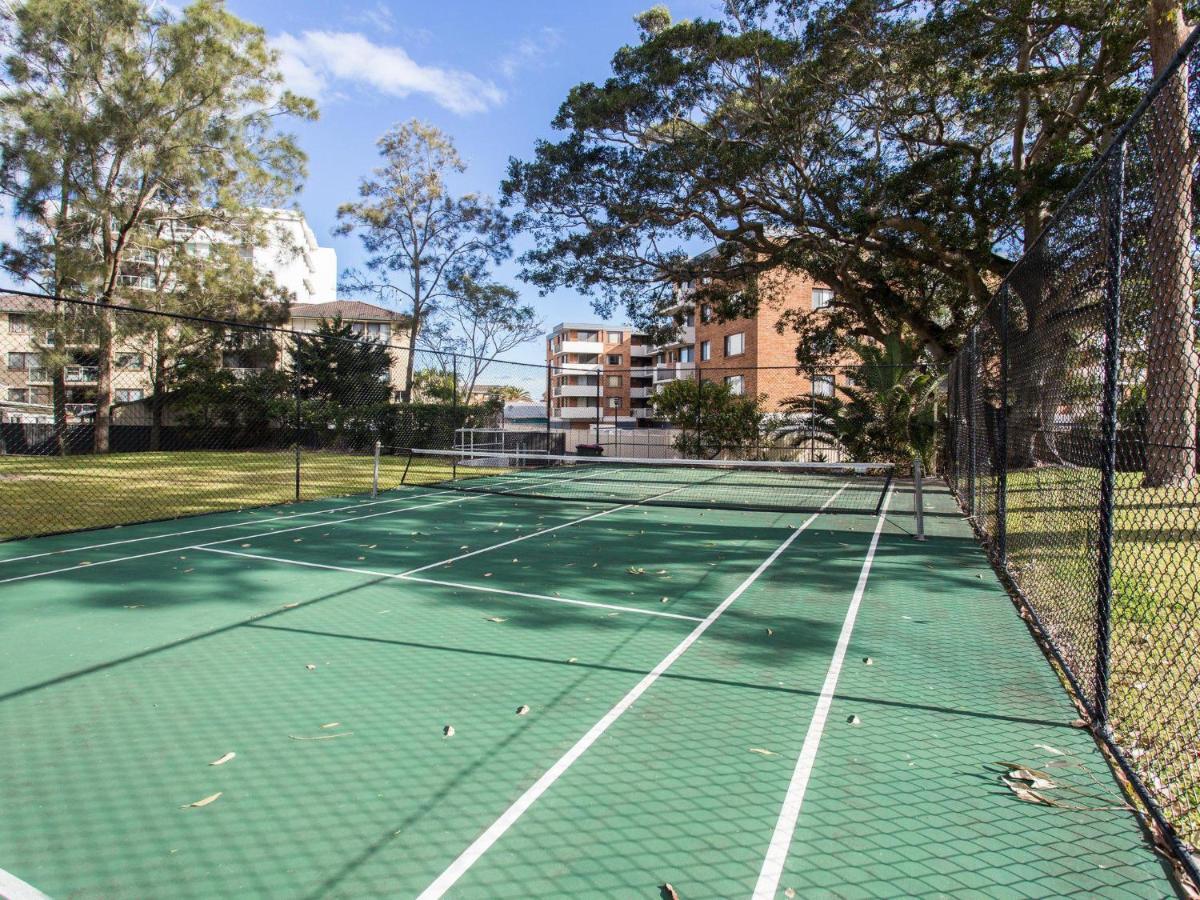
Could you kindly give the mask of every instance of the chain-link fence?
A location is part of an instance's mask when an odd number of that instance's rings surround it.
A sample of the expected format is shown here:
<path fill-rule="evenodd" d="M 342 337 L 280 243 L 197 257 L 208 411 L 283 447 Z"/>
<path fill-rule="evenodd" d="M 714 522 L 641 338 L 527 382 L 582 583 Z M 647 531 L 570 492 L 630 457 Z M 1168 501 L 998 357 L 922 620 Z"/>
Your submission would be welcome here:
<path fill-rule="evenodd" d="M 368 492 L 397 485 L 410 447 L 461 445 L 484 434 L 537 429 L 530 447 L 561 450 L 561 443 L 546 447 L 545 368 L 421 349 L 410 353 L 403 329 L 379 329 L 368 323 L 326 318 L 300 330 L 9 293 L 0 295 L 0 538 L 35 535 Z"/>
<path fill-rule="evenodd" d="M 1194 850 L 1200 840 L 1200 483 L 1197 479 L 1197 420 L 1200 407 L 1200 361 L 1196 340 L 1196 176 L 1200 110 L 1194 33 L 1172 69 L 1152 87 L 1140 109 L 1004 282 L 954 362 L 949 376 L 947 466 L 950 482 L 1002 571 L 1007 575 L 1070 680 L 1099 737 L 1110 747 L 1165 839 L 1197 878 Z"/>
<path fill-rule="evenodd" d="M 262 323 L 247 323 L 11 292 L 0 298 L 0 538 L 35 535 L 375 491 L 398 485 L 410 448 L 536 453 L 600 453 L 611 457 L 839 462 L 910 462 L 914 451 L 932 459 L 937 405 L 906 394 L 925 377 L 910 367 L 862 363 L 816 367 L 734 365 L 731 359 L 692 361 L 686 349 L 662 349 L 642 367 L 610 366 L 598 358 L 563 364 L 530 364 L 423 348 L 410 350 L 404 325 L 307 316 L 303 305 L 265 310 Z M 897 419 L 885 404 L 899 396 L 906 415 Z"/>

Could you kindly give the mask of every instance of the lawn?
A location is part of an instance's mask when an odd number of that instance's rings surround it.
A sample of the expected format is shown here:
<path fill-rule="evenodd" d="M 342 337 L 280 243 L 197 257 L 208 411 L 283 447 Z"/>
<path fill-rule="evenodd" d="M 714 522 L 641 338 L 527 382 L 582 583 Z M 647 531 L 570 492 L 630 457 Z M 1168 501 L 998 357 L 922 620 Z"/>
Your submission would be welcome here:
<path fill-rule="evenodd" d="M 269 452 L 190 451 L 53 457 L 0 456 L 0 539 L 100 527 L 289 502 L 295 500 L 295 459 L 292 450 Z M 303 451 L 301 458 L 301 500 L 370 492 L 373 462 L 369 455 Z M 380 487 L 398 485 L 407 457 L 390 456 L 381 458 Z"/>
<path fill-rule="evenodd" d="M 1200 845 L 1200 627 L 1200 516 L 1195 489 L 1142 488 L 1140 473 L 1118 473 L 1114 533 L 1110 698 L 1111 721 L 1117 738 L 1186 841 Z M 1086 687 L 1090 689 L 1095 645 L 1095 619 L 1098 560 L 1098 472 L 1089 469 L 1050 467 L 1009 474 L 1009 566 Z"/>

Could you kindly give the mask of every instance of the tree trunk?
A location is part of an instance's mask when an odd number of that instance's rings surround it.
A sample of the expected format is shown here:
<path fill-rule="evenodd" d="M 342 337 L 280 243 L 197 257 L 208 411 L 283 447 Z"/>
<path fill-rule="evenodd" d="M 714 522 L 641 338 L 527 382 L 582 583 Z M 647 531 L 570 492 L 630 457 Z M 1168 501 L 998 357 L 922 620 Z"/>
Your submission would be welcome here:
<path fill-rule="evenodd" d="M 407 353 L 406 373 L 404 387 L 401 393 L 402 399 L 405 403 L 411 402 L 412 397 L 416 344 L 419 328 L 419 322 L 418 315 L 413 314 L 409 328 L 409 345 Z"/>
<path fill-rule="evenodd" d="M 94 453 L 109 453 L 112 398 L 112 359 L 113 353 L 112 312 L 101 307 L 98 311 L 97 370 L 97 384 L 94 423 Z"/>
<path fill-rule="evenodd" d="M 53 430 L 53 439 L 56 452 L 59 456 L 65 456 L 67 452 L 66 432 L 67 428 L 66 389 L 63 366 L 55 366 L 52 378 Z M 56 347 L 61 339 L 61 335 L 56 335 Z"/>
<path fill-rule="evenodd" d="M 152 392 L 150 400 L 151 414 L 150 439 L 150 450 L 155 453 L 161 449 L 161 440 L 165 403 L 165 362 L 162 352 L 162 342 L 160 338 L 155 349 L 154 369 L 151 386 Z"/>
<path fill-rule="evenodd" d="M 1144 484 L 1149 487 L 1188 485 L 1196 475 L 1195 451 L 1200 373 L 1195 346 L 1192 291 L 1193 273 L 1189 250 L 1193 223 L 1188 122 L 1188 67 L 1186 62 L 1166 84 L 1149 110 L 1149 147 L 1155 184 L 1151 192 L 1152 206 L 1148 228 L 1148 266 L 1153 305 L 1148 329 L 1146 377 L 1147 448 Z M 1187 36 L 1180 5 L 1174 0 L 1150 0 L 1149 31 L 1151 54 L 1155 76 L 1164 71 Z"/>

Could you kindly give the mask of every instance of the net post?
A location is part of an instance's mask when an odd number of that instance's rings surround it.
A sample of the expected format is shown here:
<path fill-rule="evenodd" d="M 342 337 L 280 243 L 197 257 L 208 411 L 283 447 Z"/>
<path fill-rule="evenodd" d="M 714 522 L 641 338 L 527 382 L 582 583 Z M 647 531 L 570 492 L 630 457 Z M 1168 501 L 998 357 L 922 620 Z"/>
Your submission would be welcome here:
<path fill-rule="evenodd" d="M 294 426 L 294 502 L 299 502 L 301 498 L 301 445 L 302 423 L 301 392 L 301 361 L 300 356 L 299 335 L 295 334 L 292 339 L 293 347 L 293 362 Z"/>
<path fill-rule="evenodd" d="M 408 456 L 406 460 L 400 482 L 403 486 L 407 484 L 407 478 L 413 455 L 412 449 L 410 446 Z"/>
<path fill-rule="evenodd" d="M 923 467 L 920 457 L 913 457 L 913 477 L 914 493 L 913 497 L 916 529 L 915 537 L 916 541 L 926 541 L 924 526 L 923 503 Z"/>
<path fill-rule="evenodd" d="M 1111 642 L 1112 579 L 1118 403 L 1120 368 L 1120 322 L 1121 310 L 1124 171 L 1124 142 L 1111 158 L 1106 198 L 1108 209 L 1105 254 L 1103 389 L 1101 420 L 1102 450 L 1099 513 L 1095 685 L 1095 725 L 1106 732 L 1109 728 L 1108 706 Z"/>
<path fill-rule="evenodd" d="M 373 474 L 371 498 L 376 499 L 378 495 L 379 487 L 380 458 L 381 450 L 381 441 L 377 439 L 374 445 L 373 468 Z"/>

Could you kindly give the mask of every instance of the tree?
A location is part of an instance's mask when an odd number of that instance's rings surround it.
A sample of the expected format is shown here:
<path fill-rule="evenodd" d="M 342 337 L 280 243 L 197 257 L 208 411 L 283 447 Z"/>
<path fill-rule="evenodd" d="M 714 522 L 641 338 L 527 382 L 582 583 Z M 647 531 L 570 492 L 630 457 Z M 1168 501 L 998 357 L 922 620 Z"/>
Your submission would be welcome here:
<path fill-rule="evenodd" d="M 542 323 L 531 305 L 521 303 L 518 291 L 504 285 L 465 276 L 454 280 L 448 300 L 440 310 L 439 323 L 443 327 L 427 333 L 427 342 L 438 349 L 459 354 L 459 390 L 461 396 L 470 397 L 478 381 L 490 364 L 521 344 L 542 337 Z"/>
<path fill-rule="evenodd" d="M 1200 357 L 1196 349 L 1194 304 L 1192 164 L 1194 153 L 1189 128 L 1188 65 L 1185 61 L 1147 111 L 1150 132 L 1148 143 L 1156 182 L 1151 197 L 1147 263 L 1155 297 L 1150 316 L 1146 357 L 1146 420 L 1147 452 L 1144 484 L 1152 487 L 1189 485 L 1196 476 L 1197 403 L 1200 399 Z M 1149 0 L 1147 13 L 1150 50 L 1155 76 L 1165 71 L 1189 33 L 1178 0 Z"/>
<path fill-rule="evenodd" d="M 573 87 L 553 123 L 565 135 L 539 144 L 531 161 L 511 161 L 504 192 L 538 242 L 523 258 L 526 276 L 544 290 L 568 286 L 589 295 L 602 314 L 622 302 L 636 324 L 651 324 L 678 280 L 700 285 L 695 295 L 725 318 L 752 312 L 763 294 L 760 275 L 799 271 L 835 289 L 832 309 L 797 325 L 880 341 L 903 328 L 938 362 L 955 352 L 966 326 L 1097 154 L 1107 128 L 1124 120 L 1139 100 L 1135 75 L 1145 65 L 1145 25 L 1133 0 L 1055 0 L 998 6 L 990 0 L 865 4 L 848 0 L 731 0 L 721 21 L 672 21 L 661 7 L 639 17 L 640 41 L 616 52 L 609 81 Z M 1011 321 L 1017 339 L 1053 347 L 1069 323 L 1038 283 L 1014 286 L 1025 311 Z M 680 248 L 710 246 L 713 252 L 696 257 Z"/>
<path fill-rule="evenodd" d="M 10 197 L 20 224 L 17 240 L 0 247 L 0 259 L 8 270 L 56 297 L 83 297 L 100 301 L 94 323 L 98 371 L 95 422 L 95 450 L 106 452 L 112 395 L 114 319 L 104 307 L 128 295 L 122 282 L 140 236 L 163 220 L 182 220 L 196 226 L 219 224 L 238 231 L 253 229 L 256 207 L 278 202 L 295 192 L 304 172 L 304 157 L 291 135 L 278 131 L 275 122 L 282 116 L 316 117 L 313 103 L 282 90 L 276 52 L 269 48 L 262 30 L 229 14 L 219 0 L 197 0 L 179 13 L 138 0 L 29 0 L 6 8 L 3 18 L 12 51 L 4 61 L 4 91 L 0 101 L 0 192 Z M 54 379 L 56 410 L 63 408 L 61 372 Z"/>
<path fill-rule="evenodd" d="M 532 402 L 531 396 L 527 390 L 518 386 L 510 385 L 500 385 L 492 389 L 489 393 L 502 403 L 513 402 Z"/>
<path fill-rule="evenodd" d="M 390 378 L 392 359 L 386 344 L 359 338 L 349 325 L 336 316 L 333 320 L 322 320 L 314 334 L 295 334 L 292 352 L 292 374 L 301 400 L 304 420 L 323 439 L 327 436 L 337 443 L 349 429 L 353 429 L 364 434 L 385 410 L 390 400 Z"/>
<path fill-rule="evenodd" d="M 755 452 L 769 430 L 759 398 L 734 394 L 729 385 L 723 382 L 676 379 L 661 386 L 655 393 L 652 402 L 656 413 L 680 431 L 672 445 L 686 458 L 715 458 L 725 451 L 740 455 Z"/>
<path fill-rule="evenodd" d="M 359 200 L 339 206 L 337 233 L 345 235 L 357 231 L 369 255 L 365 271 L 350 270 L 343 276 L 352 288 L 373 293 L 386 303 L 398 302 L 409 312 L 409 345 L 415 349 L 424 324 L 453 296 L 453 285 L 481 279 L 490 265 L 509 257 L 510 222 L 489 199 L 476 194 L 452 195 L 446 178 L 466 170 L 450 138 L 433 126 L 414 120 L 389 130 L 377 143 L 385 163 L 359 182 Z M 411 399 L 415 354 L 409 353 L 403 398 Z"/>
<path fill-rule="evenodd" d="M 258 325 L 283 325 L 287 319 L 291 294 L 276 284 L 272 276 L 257 273 L 250 256 L 242 251 L 247 227 L 259 236 L 262 229 L 246 224 L 236 243 L 219 233 L 205 234 L 179 221 L 164 220 L 142 229 L 133 245 L 139 262 L 125 266 L 127 274 L 143 279 L 148 286 L 136 293 L 136 306 L 153 312 Z M 257 364 L 272 365 L 279 352 L 271 336 L 255 330 L 229 329 L 197 320 L 160 315 L 121 314 L 115 317 L 114 338 L 123 350 L 140 350 L 146 358 L 150 383 L 150 450 L 159 450 L 168 395 L 180 385 L 182 376 L 197 365 L 199 358 L 210 358 L 219 366 L 225 353 L 237 353 L 244 361 L 252 357 Z"/>
<path fill-rule="evenodd" d="M 938 424 L 937 402 L 942 379 L 920 365 L 922 350 L 916 342 L 891 334 L 883 343 L 861 343 L 854 348 L 861 361 L 846 373 L 852 377 L 841 385 L 838 393 L 828 397 L 796 396 L 785 403 L 786 409 L 808 419 L 808 428 L 846 450 L 851 459 L 865 461 L 890 461 L 904 465 L 919 456 L 926 471 L 932 471 L 937 446 Z"/>

